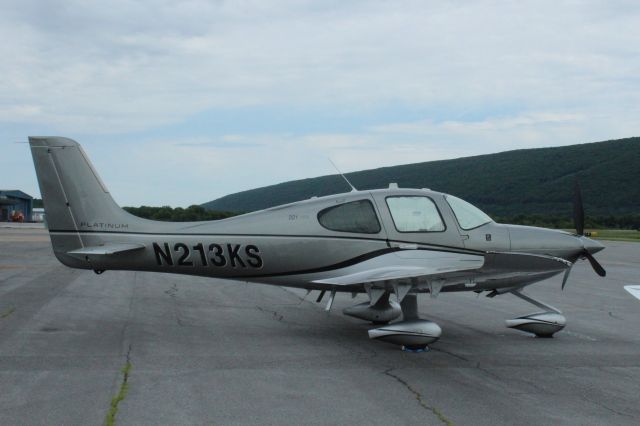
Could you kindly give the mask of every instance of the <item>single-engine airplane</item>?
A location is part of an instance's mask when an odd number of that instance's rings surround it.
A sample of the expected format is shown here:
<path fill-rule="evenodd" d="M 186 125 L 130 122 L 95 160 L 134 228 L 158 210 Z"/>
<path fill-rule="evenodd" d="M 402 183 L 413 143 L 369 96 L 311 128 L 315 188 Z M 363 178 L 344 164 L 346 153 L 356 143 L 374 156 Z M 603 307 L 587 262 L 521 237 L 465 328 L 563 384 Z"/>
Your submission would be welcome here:
<path fill-rule="evenodd" d="M 426 189 L 406 189 L 390 183 L 389 188 L 318 197 L 221 220 L 177 223 L 152 221 L 134 216 L 118 207 L 78 142 L 62 137 L 30 137 L 29 142 L 44 203 L 54 254 L 67 267 L 93 270 L 99 274 L 107 270 L 151 271 L 195 275 L 319 291 L 318 303 L 329 292 L 326 309 L 330 311 L 336 292 L 367 293 L 369 301 L 344 309 L 343 313 L 379 325 L 368 332 L 370 338 L 400 345 L 410 350 L 421 350 L 441 336 L 441 329 L 436 323 L 418 317 L 417 295 L 425 292 L 436 298 L 441 292 L 472 291 L 492 297 L 510 293 L 544 310 L 507 321 L 507 326 L 548 338 L 565 326 L 565 318 L 559 310 L 525 294 L 522 289 L 531 284 L 564 272 L 562 287 L 566 284 L 572 266 L 579 259 L 586 258 L 600 276 L 606 273 L 592 255 L 605 247 L 584 236 L 584 213 L 578 187 L 574 201 L 574 218 L 577 234 L 543 228 L 498 224 L 476 207 L 456 197 Z"/>

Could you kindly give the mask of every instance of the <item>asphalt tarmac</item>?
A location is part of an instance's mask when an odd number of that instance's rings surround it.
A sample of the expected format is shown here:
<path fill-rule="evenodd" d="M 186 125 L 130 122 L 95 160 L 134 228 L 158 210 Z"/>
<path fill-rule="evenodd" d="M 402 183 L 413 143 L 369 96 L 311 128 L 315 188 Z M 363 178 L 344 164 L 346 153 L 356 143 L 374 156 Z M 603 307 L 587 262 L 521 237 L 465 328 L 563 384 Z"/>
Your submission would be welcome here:
<path fill-rule="evenodd" d="M 113 400 L 123 387 L 125 365 L 130 364 L 126 378 L 127 391 L 117 405 L 116 424 L 442 424 L 471 425 L 530 424 L 640 424 L 640 302 L 622 288 L 626 285 L 640 284 L 640 243 L 605 242 L 607 249 L 596 256 L 609 272 L 605 279 L 598 278 L 585 261 L 575 266 L 565 292 L 560 291 L 560 276 L 530 287 L 529 294 L 561 309 L 567 317 L 567 328 L 552 339 L 539 339 L 504 327 L 504 320 L 539 310 L 509 294 L 492 299 L 472 294 L 441 294 L 436 300 L 422 295 L 419 300 L 422 317 L 439 322 L 444 334 L 428 353 L 404 353 L 396 347 L 367 339 L 368 324 L 341 314 L 341 309 L 354 303 L 348 295 L 338 295 L 331 314 L 315 303 L 315 292 L 304 302 L 301 292 L 276 287 L 164 274 L 107 271 L 102 275 L 66 268 L 54 259 L 45 230 L 0 228 L 0 424 L 33 424 L 104 425 Z"/>

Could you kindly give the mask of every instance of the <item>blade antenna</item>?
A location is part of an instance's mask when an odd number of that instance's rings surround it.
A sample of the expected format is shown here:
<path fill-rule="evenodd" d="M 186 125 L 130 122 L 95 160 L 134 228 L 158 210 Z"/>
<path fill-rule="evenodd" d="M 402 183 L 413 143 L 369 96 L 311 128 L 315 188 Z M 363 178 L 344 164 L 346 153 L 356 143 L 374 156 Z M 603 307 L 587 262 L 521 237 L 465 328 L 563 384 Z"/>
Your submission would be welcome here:
<path fill-rule="evenodd" d="M 328 159 L 333 166 L 340 175 L 352 189 L 351 192 L 356 192 L 357 190 L 346 177 L 340 170 L 336 165 L 331 159 L 332 158 L 328 158 Z"/>

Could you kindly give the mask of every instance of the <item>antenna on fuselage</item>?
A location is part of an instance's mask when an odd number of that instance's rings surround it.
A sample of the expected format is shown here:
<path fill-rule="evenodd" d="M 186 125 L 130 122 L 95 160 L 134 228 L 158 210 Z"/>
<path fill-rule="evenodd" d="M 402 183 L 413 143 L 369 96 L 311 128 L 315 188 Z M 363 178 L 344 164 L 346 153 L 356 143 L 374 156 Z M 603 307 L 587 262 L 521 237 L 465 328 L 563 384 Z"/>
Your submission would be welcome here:
<path fill-rule="evenodd" d="M 328 158 L 328 159 L 333 166 L 340 175 L 352 189 L 351 192 L 353 192 L 357 191 L 357 190 L 346 177 L 340 170 L 336 165 L 331 159 L 332 158 Z"/>

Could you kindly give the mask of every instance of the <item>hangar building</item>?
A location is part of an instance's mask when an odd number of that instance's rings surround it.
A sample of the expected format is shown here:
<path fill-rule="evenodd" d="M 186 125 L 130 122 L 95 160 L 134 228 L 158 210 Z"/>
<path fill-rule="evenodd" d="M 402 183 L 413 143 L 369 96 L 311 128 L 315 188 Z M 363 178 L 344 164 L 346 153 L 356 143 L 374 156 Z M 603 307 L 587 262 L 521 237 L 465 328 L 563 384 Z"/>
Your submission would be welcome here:
<path fill-rule="evenodd" d="M 21 212 L 24 217 L 24 221 L 32 221 L 33 197 L 19 190 L 0 190 L 0 221 L 10 221 L 11 217 L 14 212 Z"/>

